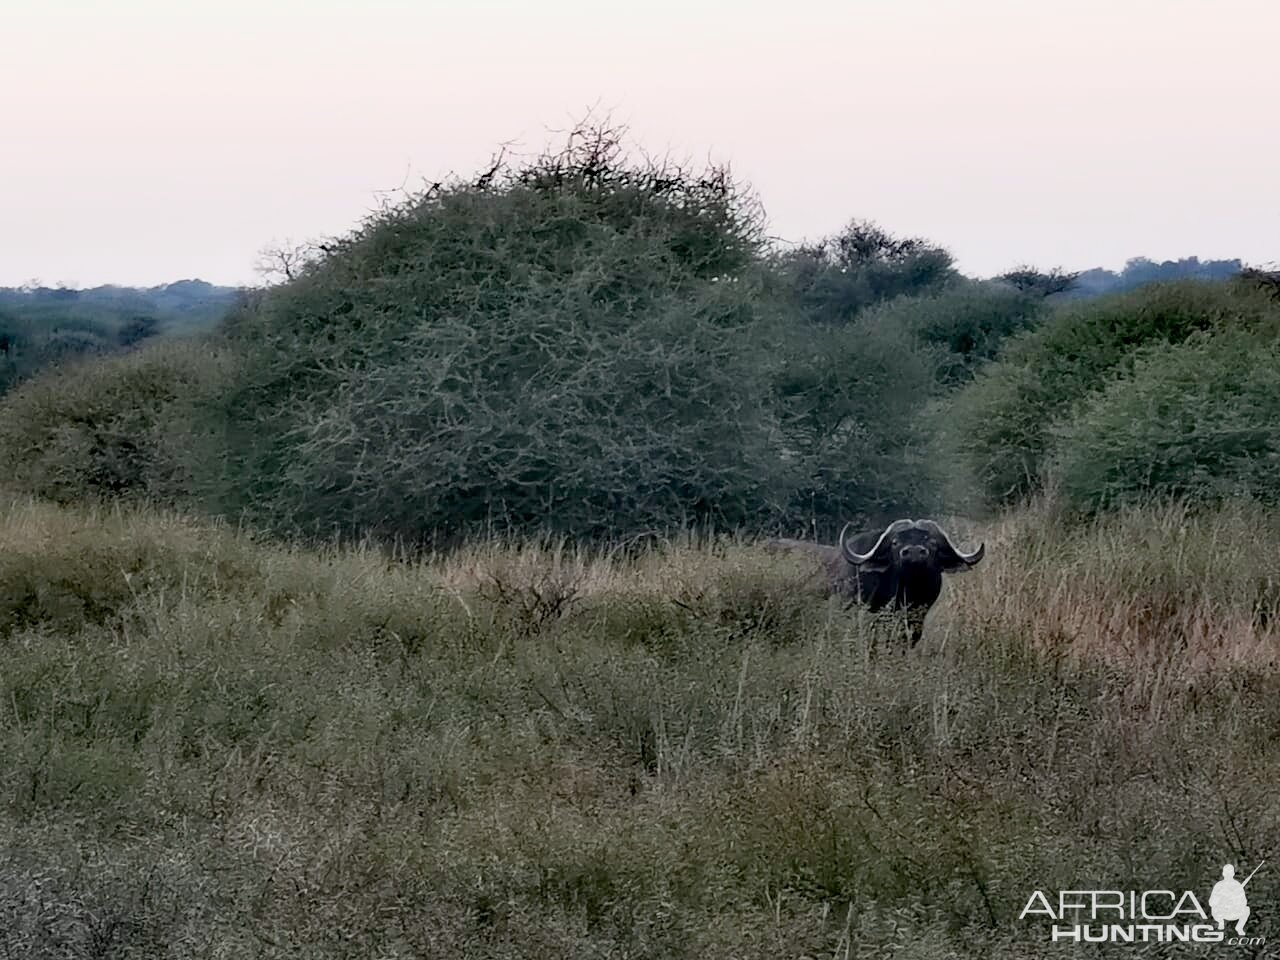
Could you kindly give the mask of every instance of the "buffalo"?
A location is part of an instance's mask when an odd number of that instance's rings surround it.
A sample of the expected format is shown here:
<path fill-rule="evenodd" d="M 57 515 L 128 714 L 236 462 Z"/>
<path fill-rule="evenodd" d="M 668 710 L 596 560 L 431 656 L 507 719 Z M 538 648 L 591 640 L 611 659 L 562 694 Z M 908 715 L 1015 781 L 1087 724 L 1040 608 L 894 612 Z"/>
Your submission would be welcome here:
<path fill-rule="evenodd" d="M 909 628 L 910 645 L 914 647 L 922 637 L 925 617 L 940 593 L 944 573 L 958 573 L 976 566 L 984 557 L 985 543 L 971 553 L 961 552 L 937 523 L 931 520 L 900 519 L 881 530 L 871 530 L 849 537 L 850 523 L 841 530 L 838 546 L 786 539 L 771 540 L 765 545 L 769 548 L 803 550 L 819 555 L 824 565 L 830 591 L 865 606 L 872 612 L 884 610 L 903 613 Z"/>

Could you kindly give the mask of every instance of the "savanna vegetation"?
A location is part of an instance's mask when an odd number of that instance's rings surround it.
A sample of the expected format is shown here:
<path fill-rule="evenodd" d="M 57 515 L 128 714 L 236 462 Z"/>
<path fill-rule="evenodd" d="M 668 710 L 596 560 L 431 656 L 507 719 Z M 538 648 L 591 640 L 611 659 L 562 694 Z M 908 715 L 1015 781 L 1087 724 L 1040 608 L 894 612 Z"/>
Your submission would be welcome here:
<path fill-rule="evenodd" d="M 726 171 L 636 159 L 609 128 L 586 128 L 560 148 L 410 194 L 288 265 L 283 281 L 243 297 L 208 331 L 154 338 L 26 372 L 0 400 L 0 955 L 28 957 L 1035 957 L 1093 955 L 1017 918 L 1033 889 L 1209 889 L 1223 862 L 1275 862 L 1280 823 L 1280 593 L 1276 275 L 1253 269 L 1077 299 L 1072 275 L 1023 267 L 985 282 L 960 275 L 944 248 L 855 219 L 832 237 L 783 251 L 768 241 L 758 200 Z M 804 559 L 764 553 L 761 533 L 830 537 L 847 518 L 872 523 L 903 514 L 938 516 L 965 545 L 986 541 L 988 560 L 949 583 L 916 651 L 873 641 L 887 625 L 824 597 Z M 1249 884 L 1251 936 L 1280 937 L 1280 875 L 1264 867 Z M 1150 957 L 1201 955 L 1183 946 L 1145 948 Z"/>
<path fill-rule="evenodd" d="M 1257 863 L 1280 830 L 1277 672 L 1277 521 L 1240 505 L 1203 515 L 1155 507 L 1075 526 L 1030 507 L 982 529 L 992 555 L 934 614 L 924 651 L 867 650 L 874 625 L 801 588 L 807 571 L 739 541 L 645 543 L 598 555 L 560 544 L 475 543 L 443 559 L 393 563 L 377 549 L 300 550 L 154 510 L 68 508 L 17 499 L 0 516 L 1 701 L 0 941 L 12 956 L 504 957 L 521 956 L 753 957 L 1038 957 L 1083 955 L 1018 916 L 1033 889 L 1184 887 L 1205 895 L 1219 860 Z M 1264 868 L 1250 884 L 1257 935 L 1275 936 L 1276 878 Z"/>
<path fill-rule="evenodd" d="M 122 353 L 160 337 L 170 338 L 208 331 L 224 316 L 239 294 L 238 290 L 189 279 L 152 288 L 135 288 L 108 286 L 81 290 L 32 284 L 18 288 L 0 288 L 0 394 L 39 372 L 78 360 Z"/>

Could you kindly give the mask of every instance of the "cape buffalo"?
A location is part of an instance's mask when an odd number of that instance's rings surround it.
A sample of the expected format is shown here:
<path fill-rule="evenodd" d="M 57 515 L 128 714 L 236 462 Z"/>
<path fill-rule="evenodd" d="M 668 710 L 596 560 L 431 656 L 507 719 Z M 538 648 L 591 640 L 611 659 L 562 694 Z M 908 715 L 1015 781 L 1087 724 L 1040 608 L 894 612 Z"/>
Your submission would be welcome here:
<path fill-rule="evenodd" d="M 985 543 L 967 555 L 958 549 L 935 521 L 902 519 L 893 522 L 882 530 L 871 530 L 848 538 L 849 523 L 842 529 L 838 546 L 784 539 L 772 540 L 766 546 L 775 549 L 796 549 L 812 552 L 822 559 L 831 591 L 863 604 L 872 612 L 884 609 L 903 612 L 910 629 L 910 644 L 914 647 L 921 639 L 925 617 L 941 591 L 943 573 L 956 573 L 975 567 L 984 557 Z"/>

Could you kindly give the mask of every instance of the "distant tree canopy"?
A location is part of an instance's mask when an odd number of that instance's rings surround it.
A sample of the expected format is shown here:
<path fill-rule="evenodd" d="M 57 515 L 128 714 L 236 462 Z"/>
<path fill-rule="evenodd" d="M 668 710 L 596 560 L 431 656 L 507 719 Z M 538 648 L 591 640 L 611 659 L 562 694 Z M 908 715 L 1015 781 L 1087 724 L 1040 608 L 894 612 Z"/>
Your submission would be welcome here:
<path fill-rule="evenodd" d="M 1130 258 L 1120 273 L 1100 268 L 1083 271 L 1077 275 L 1071 288 L 1063 293 L 1069 298 L 1082 299 L 1131 290 L 1150 283 L 1189 279 L 1213 281 L 1232 278 L 1242 272 L 1243 264 L 1239 259 L 1201 261 L 1198 257 L 1192 256 L 1173 261 L 1156 262 L 1144 257 Z"/>
<path fill-rule="evenodd" d="M 90 322 L 73 320 L 66 322 L 47 324 L 31 320 L 19 313 L 0 311 L 0 394 L 46 367 L 67 361 L 83 355 L 101 354 L 112 347 L 107 330 Z"/>
<path fill-rule="evenodd" d="M 217 322 L 240 294 L 239 288 L 216 286 L 200 280 L 184 280 L 148 288 L 125 287 L 110 285 L 84 289 L 36 286 L 0 288 L 0 310 L 36 321 L 55 319 L 66 321 L 74 320 L 108 326 L 118 325 L 135 316 L 150 316 L 162 323 L 206 328 Z"/>
<path fill-rule="evenodd" d="M 1042 297 L 1048 297 L 1068 292 L 1075 286 L 1080 274 L 1063 272 L 1059 267 L 1046 272 L 1029 266 L 1021 266 L 1003 274 L 996 278 L 1005 282 L 1022 292 Z"/>
<path fill-rule="evenodd" d="M 156 336 L 211 330 L 241 294 L 240 290 L 192 280 L 148 288 L 106 286 L 83 290 L 44 287 L 0 288 L 0 394 L 21 381 L 52 365 L 62 364 L 86 356 L 101 355 L 132 348 Z"/>
<path fill-rule="evenodd" d="M 874 223 L 855 220 L 834 236 L 779 254 L 776 261 L 784 289 L 795 307 L 813 322 L 847 323 L 868 307 L 900 296 L 937 289 L 958 278 L 950 255 L 943 249 L 918 238 L 895 238 Z"/>
<path fill-rule="evenodd" d="M 122 324 L 117 332 L 117 341 L 121 347 L 131 347 L 155 335 L 158 331 L 158 322 L 154 316 L 135 316 Z"/>

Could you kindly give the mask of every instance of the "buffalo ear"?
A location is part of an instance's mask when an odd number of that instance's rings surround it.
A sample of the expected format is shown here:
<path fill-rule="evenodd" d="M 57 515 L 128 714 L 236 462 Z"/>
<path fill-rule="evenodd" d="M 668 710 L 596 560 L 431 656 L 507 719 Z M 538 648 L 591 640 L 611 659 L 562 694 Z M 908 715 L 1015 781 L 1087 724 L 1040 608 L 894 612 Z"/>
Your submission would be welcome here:
<path fill-rule="evenodd" d="M 957 549 L 945 531 L 935 521 L 925 520 L 918 525 L 930 532 L 936 546 L 938 561 L 943 571 L 949 573 L 959 573 L 976 566 L 985 556 L 985 544 L 980 544 L 976 550 L 967 555 Z"/>
<path fill-rule="evenodd" d="M 866 560 L 860 563 L 854 562 L 846 553 L 844 558 L 853 570 L 866 574 L 883 574 L 890 571 L 893 566 L 893 554 L 891 545 L 886 538 L 876 551 Z"/>
<path fill-rule="evenodd" d="M 845 538 L 849 524 L 841 531 L 840 548 L 846 562 L 859 571 L 870 573 L 885 573 L 891 568 L 893 563 L 891 538 L 895 533 L 913 526 L 912 520 L 898 520 L 890 524 L 880 534 L 872 548 L 861 560 L 857 559 L 858 553 Z"/>
<path fill-rule="evenodd" d="M 865 573 L 886 573 L 893 568 L 893 545 L 892 536 L 902 530 L 907 530 L 915 524 L 909 520 L 895 520 L 883 530 L 870 550 L 866 553 L 859 553 L 852 544 L 845 541 L 845 532 L 850 526 L 845 524 L 845 530 L 840 531 L 840 549 L 847 563 L 857 571 Z"/>
<path fill-rule="evenodd" d="M 974 553 L 967 556 L 962 555 L 948 542 L 944 542 L 940 545 L 938 556 L 944 572 L 953 574 L 965 572 L 973 568 L 982 560 L 985 553 L 985 544 L 980 545 Z"/>

